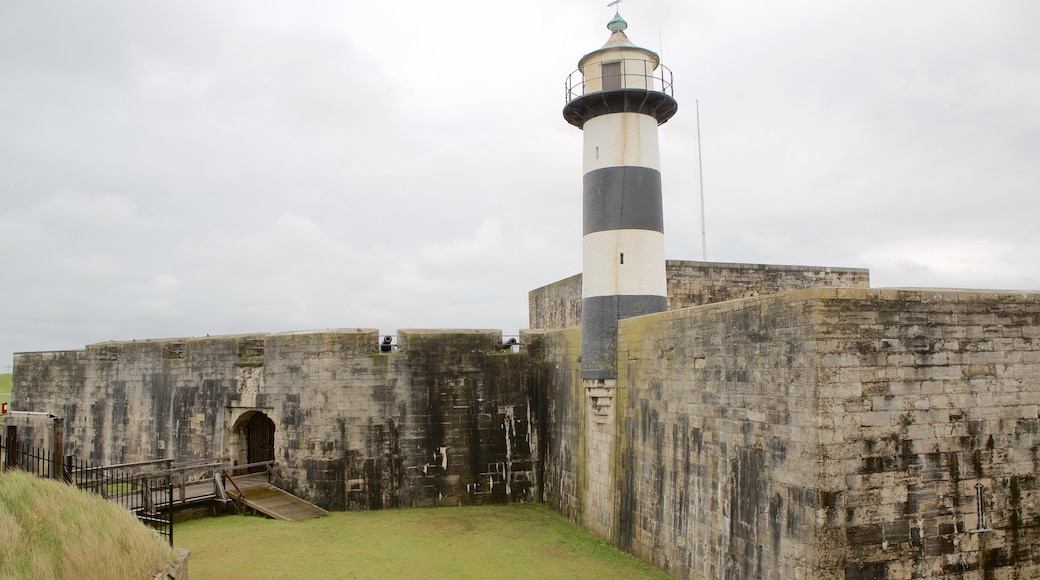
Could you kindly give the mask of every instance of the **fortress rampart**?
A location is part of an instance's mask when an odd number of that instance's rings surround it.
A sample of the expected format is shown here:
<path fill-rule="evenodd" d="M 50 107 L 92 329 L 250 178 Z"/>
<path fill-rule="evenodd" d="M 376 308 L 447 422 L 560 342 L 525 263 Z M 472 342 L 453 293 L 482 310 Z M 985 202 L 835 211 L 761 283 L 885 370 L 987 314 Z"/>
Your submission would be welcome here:
<path fill-rule="evenodd" d="M 611 401 L 583 388 L 575 358 L 580 337 L 573 329 L 545 333 L 545 357 L 549 362 L 545 502 L 627 550 L 683 578 L 819 578 L 1004 577 L 1040 577 L 1040 294 L 912 290 L 814 289 L 708 305 L 620 321 L 618 390 Z"/>
<path fill-rule="evenodd" d="M 525 350 L 504 349 L 500 330 L 399 331 L 397 350 L 383 354 L 376 329 L 327 331 L 104 343 L 76 351 L 16 354 L 14 406 L 65 416 L 67 452 L 89 460 L 109 464 L 168 457 L 181 461 L 226 456 L 241 464 L 248 463 L 247 426 L 256 414 L 268 419 L 273 430 L 273 456 L 284 468 L 291 491 L 329 509 L 369 509 L 537 500 L 539 460 L 537 430 L 532 428 L 541 368 Z"/>
<path fill-rule="evenodd" d="M 865 283 L 865 275 L 832 276 L 838 270 L 720 266 L 724 273 L 759 272 L 759 279 L 729 292 L 758 294 L 619 321 L 617 387 L 597 389 L 581 379 L 581 333 L 579 327 L 523 333 L 520 348 L 504 348 L 499 330 L 400 330 L 397 350 L 383 354 L 376 330 L 346 330 L 104 343 L 78 351 L 16 354 L 14 404 L 19 410 L 48 411 L 64 417 L 68 452 L 100 462 L 227 456 L 242 464 L 250 460 L 246 430 L 258 416 L 271 419 L 274 455 L 288 476 L 290 490 L 332 510 L 540 501 L 624 549 L 684 578 L 888 578 L 1037 577 L 1040 569 L 1040 293 L 853 288 L 811 288 L 770 294 L 770 289 L 820 280 L 791 272 L 823 272 L 834 285 Z M 770 268 L 796 280 L 765 283 Z"/>

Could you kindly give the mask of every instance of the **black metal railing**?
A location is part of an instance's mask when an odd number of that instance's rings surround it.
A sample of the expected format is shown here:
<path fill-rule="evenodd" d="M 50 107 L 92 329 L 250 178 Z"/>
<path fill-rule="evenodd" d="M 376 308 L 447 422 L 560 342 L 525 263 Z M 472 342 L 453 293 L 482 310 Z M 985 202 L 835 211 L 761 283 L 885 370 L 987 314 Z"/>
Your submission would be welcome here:
<path fill-rule="evenodd" d="M 3 470 L 18 469 L 45 478 L 54 479 L 94 493 L 125 508 L 173 545 L 172 508 L 174 503 L 173 490 L 173 479 L 168 471 L 172 461 L 167 459 L 107 466 L 99 466 L 68 456 L 64 457 L 17 440 L 16 430 L 8 429 L 6 437 L 0 433 L 0 466 Z"/>
<path fill-rule="evenodd" d="M 3 470 L 17 469 L 44 478 L 64 480 L 61 468 L 61 458 L 55 460 L 52 453 L 46 450 L 33 447 L 26 442 L 20 444 L 17 439 L 11 437 L 12 430 L 8 428 L 8 437 L 0 433 L 0 464 Z"/>
<path fill-rule="evenodd" d="M 621 62 L 620 72 L 616 74 L 601 74 L 597 76 L 585 76 L 582 69 L 575 70 L 565 80 L 565 104 L 574 100 L 587 94 L 608 90 L 637 89 L 663 93 L 674 98 L 673 75 L 671 70 L 662 64 L 655 65 L 652 61 L 641 59 L 622 59 L 609 62 Z"/>

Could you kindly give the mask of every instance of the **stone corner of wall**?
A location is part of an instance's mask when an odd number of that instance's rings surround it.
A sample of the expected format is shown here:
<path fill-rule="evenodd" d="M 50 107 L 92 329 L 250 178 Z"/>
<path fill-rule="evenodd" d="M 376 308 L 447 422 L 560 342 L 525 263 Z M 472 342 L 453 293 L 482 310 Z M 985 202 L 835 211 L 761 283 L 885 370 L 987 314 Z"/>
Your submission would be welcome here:
<path fill-rule="evenodd" d="M 186 580 L 190 577 L 188 570 L 191 551 L 183 548 L 174 548 L 174 561 L 163 570 L 157 573 L 154 577 L 155 580 Z"/>
<path fill-rule="evenodd" d="M 529 300 L 535 296 L 546 293 L 555 288 L 567 287 L 576 283 L 580 284 L 582 277 L 582 273 L 579 273 L 572 275 L 531 290 L 528 292 Z"/>

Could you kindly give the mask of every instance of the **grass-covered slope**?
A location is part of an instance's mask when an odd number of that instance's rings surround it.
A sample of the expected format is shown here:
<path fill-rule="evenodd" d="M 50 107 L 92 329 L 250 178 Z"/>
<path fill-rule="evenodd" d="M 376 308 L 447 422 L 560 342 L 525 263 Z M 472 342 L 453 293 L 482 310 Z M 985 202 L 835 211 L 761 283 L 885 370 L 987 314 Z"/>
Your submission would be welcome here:
<path fill-rule="evenodd" d="M 143 525 L 128 511 L 99 497 L 60 483 L 43 479 L 18 471 L 0 472 L 0 579 L 112 578 L 139 579 L 150 578 L 173 560 L 172 551 L 161 537 Z"/>

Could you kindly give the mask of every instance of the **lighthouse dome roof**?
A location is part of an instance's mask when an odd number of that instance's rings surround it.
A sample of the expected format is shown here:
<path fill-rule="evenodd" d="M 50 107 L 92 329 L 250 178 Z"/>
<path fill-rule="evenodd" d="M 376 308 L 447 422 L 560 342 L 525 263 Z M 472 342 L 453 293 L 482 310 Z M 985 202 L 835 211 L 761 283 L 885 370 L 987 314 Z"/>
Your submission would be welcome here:
<path fill-rule="evenodd" d="M 634 47 L 637 45 L 634 45 L 623 31 L 623 29 L 613 31 L 605 44 L 600 48 L 603 49 L 618 47 Z"/>
<path fill-rule="evenodd" d="M 598 49 L 585 55 L 578 63 L 578 68 L 582 68 L 587 63 L 614 51 L 626 52 L 630 50 L 640 54 L 642 58 L 652 63 L 652 68 L 656 68 L 660 61 L 659 56 L 653 51 L 635 45 L 627 36 L 624 31 L 627 27 L 627 22 L 618 15 L 613 18 L 606 27 L 611 30 L 611 34 L 604 45 Z"/>
<path fill-rule="evenodd" d="M 628 25 L 626 21 L 621 17 L 619 13 L 616 13 L 614 17 L 608 22 L 607 27 L 609 31 L 616 32 L 621 32 L 625 30 Z"/>

